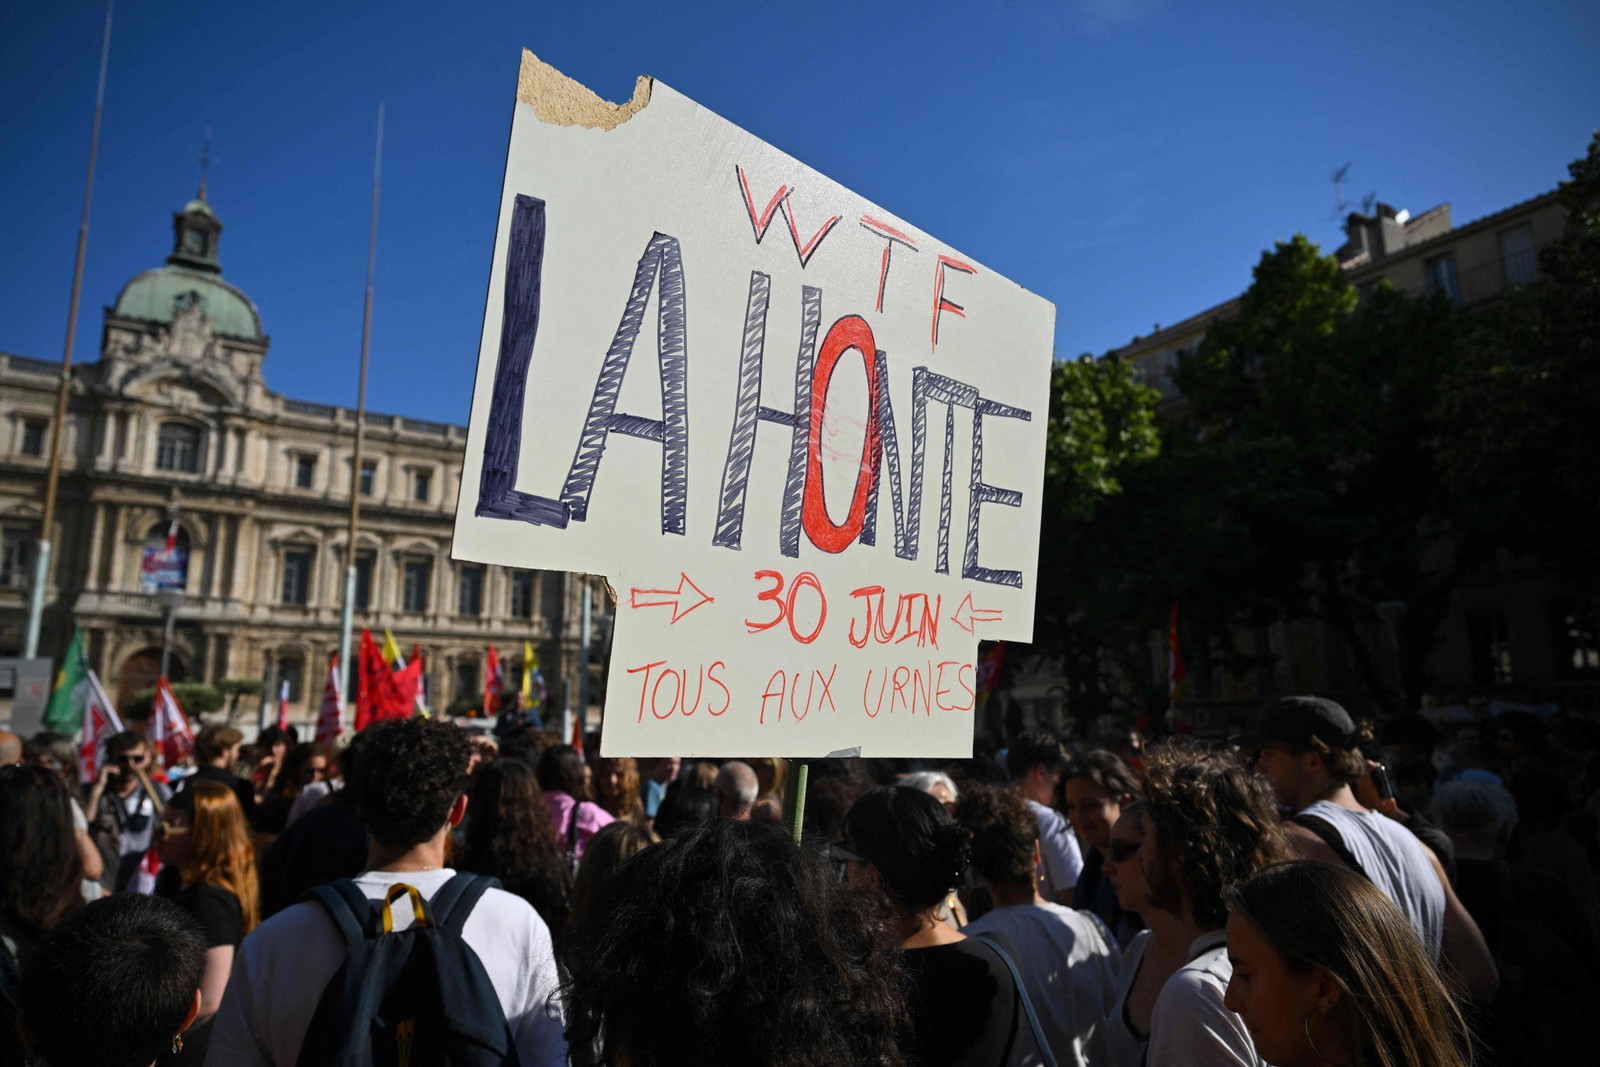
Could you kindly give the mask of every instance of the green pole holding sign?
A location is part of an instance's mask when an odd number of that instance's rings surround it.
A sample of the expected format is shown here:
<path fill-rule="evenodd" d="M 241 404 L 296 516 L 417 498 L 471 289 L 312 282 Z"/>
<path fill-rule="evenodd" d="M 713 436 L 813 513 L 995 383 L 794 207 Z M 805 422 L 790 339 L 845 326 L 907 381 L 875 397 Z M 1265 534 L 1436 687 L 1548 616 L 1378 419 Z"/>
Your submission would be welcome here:
<path fill-rule="evenodd" d="M 792 787 L 789 793 L 789 819 L 792 838 L 797 845 L 801 844 L 802 838 L 809 764 L 805 761 L 796 761 L 794 765 L 795 772 L 792 778 Z"/>

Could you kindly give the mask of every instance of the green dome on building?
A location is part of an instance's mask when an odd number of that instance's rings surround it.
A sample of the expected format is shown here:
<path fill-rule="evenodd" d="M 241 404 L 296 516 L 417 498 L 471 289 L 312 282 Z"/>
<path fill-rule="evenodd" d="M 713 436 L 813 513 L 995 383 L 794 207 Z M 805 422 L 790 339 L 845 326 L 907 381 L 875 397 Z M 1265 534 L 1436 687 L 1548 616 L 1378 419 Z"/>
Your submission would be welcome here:
<path fill-rule="evenodd" d="M 170 324 L 179 310 L 198 305 L 215 334 L 254 341 L 264 340 L 258 310 L 242 291 L 223 280 L 216 252 L 222 225 L 202 194 L 174 215 L 175 246 L 164 267 L 140 273 L 123 288 L 114 305 L 113 314 L 120 318 Z"/>

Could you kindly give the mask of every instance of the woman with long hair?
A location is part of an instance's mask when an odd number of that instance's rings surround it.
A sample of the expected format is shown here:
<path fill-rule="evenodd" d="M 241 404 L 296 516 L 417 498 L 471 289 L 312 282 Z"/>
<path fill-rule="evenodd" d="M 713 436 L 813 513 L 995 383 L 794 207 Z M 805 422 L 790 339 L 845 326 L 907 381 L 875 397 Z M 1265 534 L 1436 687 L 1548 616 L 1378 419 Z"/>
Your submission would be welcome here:
<path fill-rule="evenodd" d="M 545 921 L 558 945 L 566 927 L 573 879 L 564 861 L 562 846 L 558 843 L 541 790 L 533 770 L 520 760 L 499 758 L 479 768 L 471 789 L 460 869 L 498 878 L 504 889 L 528 901 Z"/>
<path fill-rule="evenodd" d="M 1150 904 L 1148 883 L 1138 857 L 1145 838 L 1141 823 L 1143 801 L 1136 801 L 1122 808 L 1119 817 L 1113 825 L 1102 869 L 1121 909 L 1140 918 L 1144 927 L 1132 939 L 1122 954 L 1114 1006 L 1106 1021 L 1105 1034 L 1114 1067 L 1140 1067 L 1144 1063 L 1156 1000 L 1167 981 L 1188 961 L 1190 941 L 1178 916 Z"/>
<path fill-rule="evenodd" d="M 602 757 L 595 763 L 594 776 L 596 799 L 600 806 L 616 819 L 626 821 L 638 826 L 646 825 L 644 805 L 640 795 L 641 777 L 636 759 L 629 757 Z"/>
<path fill-rule="evenodd" d="M 1365 878 L 1344 867 L 1304 860 L 1270 866 L 1226 893 L 1231 910 L 1227 923 L 1228 951 L 1234 965 L 1225 1004 L 1245 1021 L 1262 1058 L 1279 1067 L 1322 1067 L 1331 1063 L 1353 1067 L 1467 1067 L 1473 1057 L 1462 1013 L 1407 918 L 1389 897 Z"/>
<path fill-rule="evenodd" d="M 1012 969 L 993 943 L 969 937 L 942 922 L 943 901 L 962 879 L 970 858 L 965 833 L 939 801 L 923 791 L 901 785 L 872 789 L 855 802 L 846 817 L 844 845 L 834 847 L 834 858 L 844 861 L 846 877 L 857 886 L 879 889 L 886 899 L 891 927 L 902 945 L 902 957 L 910 981 L 909 996 L 913 1033 L 908 1058 L 913 1064 L 991 1067 L 1012 1063 L 1022 1049 L 1037 1046 Z"/>
<path fill-rule="evenodd" d="M 540 756 L 536 771 L 537 782 L 544 793 L 544 801 L 559 842 L 567 858 L 569 869 L 576 871 L 577 864 L 590 840 L 601 828 L 615 820 L 611 814 L 593 802 L 592 773 L 581 752 L 571 745 L 559 744 L 546 749 Z"/>
<path fill-rule="evenodd" d="M 0 942 L 0 950 L 17 959 L 26 956 L 37 939 L 84 903 L 81 887 L 84 869 L 74 830 L 70 796 L 60 777 L 50 769 L 32 763 L 0 768 Z"/>
<path fill-rule="evenodd" d="M 652 830 L 619 820 L 601 829 L 591 841 L 580 866 L 571 898 L 571 926 L 576 929 L 587 920 L 597 898 L 622 865 L 633 856 L 661 840 Z"/>
<path fill-rule="evenodd" d="M 235 792 L 219 782 L 201 780 L 172 797 L 163 814 L 160 850 L 165 865 L 156 885 L 159 894 L 168 896 L 196 919 L 205 932 L 207 948 L 199 1012 L 181 1052 L 162 1058 L 161 1063 L 203 1063 L 209 1038 L 209 1021 L 221 1005 L 239 942 L 260 922 L 260 895 L 252 836 Z"/>

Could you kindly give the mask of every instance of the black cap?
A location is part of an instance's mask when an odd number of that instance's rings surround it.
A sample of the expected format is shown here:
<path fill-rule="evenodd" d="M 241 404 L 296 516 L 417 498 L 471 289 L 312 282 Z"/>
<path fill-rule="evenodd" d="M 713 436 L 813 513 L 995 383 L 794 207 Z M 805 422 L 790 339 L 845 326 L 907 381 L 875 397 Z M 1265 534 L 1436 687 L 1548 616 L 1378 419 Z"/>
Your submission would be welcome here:
<path fill-rule="evenodd" d="M 1356 743 L 1354 723 L 1346 710 L 1335 701 L 1315 696 L 1290 696 L 1276 699 L 1265 706 L 1254 729 L 1230 739 L 1231 743 L 1246 750 L 1274 742 L 1302 747 L 1311 747 L 1315 739 L 1334 749 L 1349 749 Z"/>

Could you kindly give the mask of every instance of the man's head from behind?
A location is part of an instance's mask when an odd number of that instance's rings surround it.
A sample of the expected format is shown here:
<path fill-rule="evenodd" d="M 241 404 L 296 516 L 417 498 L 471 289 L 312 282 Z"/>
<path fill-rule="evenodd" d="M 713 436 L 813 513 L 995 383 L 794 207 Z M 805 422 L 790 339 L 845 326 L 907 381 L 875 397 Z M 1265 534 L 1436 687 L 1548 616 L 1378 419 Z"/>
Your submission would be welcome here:
<path fill-rule="evenodd" d="M 734 759 L 723 764 L 716 777 L 715 787 L 721 799 L 720 814 L 724 817 L 743 820 L 750 817 L 751 810 L 759 794 L 759 780 L 754 770 L 748 764 Z"/>
<path fill-rule="evenodd" d="M 48 1067 L 91 1064 L 101 1067 L 146 1067 L 173 1045 L 173 1039 L 191 1023 L 199 1007 L 199 990 L 206 957 L 206 942 L 199 925 L 176 905 L 162 898 L 134 894 L 120 894 L 91 903 L 58 925 L 40 942 L 23 971 L 18 993 L 25 1040 Z"/>
<path fill-rule="evenodd" d="M 230 726 L 224 725 L 211 725 L 202 729 L 196 737 L 195 746 L 196 761 L 201 765 L 207 765 L 225 767 L 236 759 L 243 740 L 242 732 Z"/>
<path fill-rule="evenodd" d="M 1067 763 L 1067 752 L 1055 736 L 1045 731 L 1036 731 L 1019 736 L 1013 740 L 1006 754 L 1007 771 L 1013 783 L 1027 799 L 1046 805 L 1052 804 Z"/>
<path fill-rule="evenodd" d="M 432 719 L 409 719 L 381 722 L 363 732 L 359 773 L 350 785 L 363 822 L 375 843 L 391 849 L 407 849 L 433 838 L 452 818 L 452 808 L 466 790 L 471 752 L 466 734 L 458 726 Z"/>

